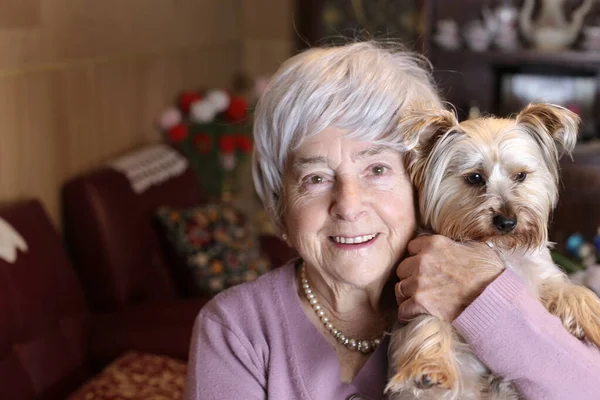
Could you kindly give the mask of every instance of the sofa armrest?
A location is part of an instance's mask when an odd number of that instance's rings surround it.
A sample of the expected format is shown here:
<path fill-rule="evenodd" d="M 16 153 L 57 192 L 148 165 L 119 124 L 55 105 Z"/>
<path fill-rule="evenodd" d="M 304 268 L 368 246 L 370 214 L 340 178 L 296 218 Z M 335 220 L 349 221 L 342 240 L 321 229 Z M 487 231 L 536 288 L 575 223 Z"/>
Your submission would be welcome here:
<path fill-rule="evenodd" d="M 200 309 L 210 300 L 209 296 L 196 298 L 170 300 L 128 307 L 120 311 L 115 312 L 94 314 L 91 319 L 90 340 L 90 355 L 95 367 L 101 368 L 129 350 L 164 355 L 183 360 L 187 360 L 193 325 Z"/>
<path fill-rule="evenodd" d="M 273 268 L 281 266 L 293 258 L 298 257 L 297 252 L 291 248 L 283 241 L 274 235 L 265 234 L 259 236 L 259 240 L 261 249 L 267 256 L 271 262 Z"/>

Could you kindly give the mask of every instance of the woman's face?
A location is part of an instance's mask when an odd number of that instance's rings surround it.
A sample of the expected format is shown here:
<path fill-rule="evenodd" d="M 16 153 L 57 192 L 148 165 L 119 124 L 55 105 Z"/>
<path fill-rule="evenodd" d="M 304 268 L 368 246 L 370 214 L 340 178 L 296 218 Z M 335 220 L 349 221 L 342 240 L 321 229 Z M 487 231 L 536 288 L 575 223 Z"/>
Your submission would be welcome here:
<path fill-rule="evenodd" d="M 368 142 L 363 142 L 345 137 L 345 130 L 329 128 L 306 141 L 290 156 L 284 178 L 284 223 L 288 241 L 299 253 L 308 264 L 318 269 L 325 278 L 358 287 L 366 287 L 387 280 L 391 271 L 403 255 L 407 244 L 415 233 L 415 216 L 411 183 L 404 168 L 402 157 L 397 151 Z"/>

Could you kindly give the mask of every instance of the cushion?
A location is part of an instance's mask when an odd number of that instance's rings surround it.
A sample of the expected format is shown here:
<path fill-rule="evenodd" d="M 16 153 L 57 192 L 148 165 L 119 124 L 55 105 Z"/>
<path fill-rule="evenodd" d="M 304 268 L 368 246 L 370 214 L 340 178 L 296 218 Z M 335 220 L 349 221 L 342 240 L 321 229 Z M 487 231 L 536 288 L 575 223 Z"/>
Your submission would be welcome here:
<path fill-rule="evenodd" d="M 187 368 L 185 362 L 164 356 L 134 352 L 128 352 L 105 368 L 102 372 L 82 386 L 67 399 L 70 400 L 86 400 L 90 399 L 101 400 L 128 399 L 132 400 L 163 399 L 182 399 Z"/>
<path fill-rule="evenodd" d="M 191 284 L 187 285 L 191 295 L 214 295 L 222 290 L 237 284 L 253 280 L 271 268 L 268 258 L 262 254 L 258 240 L 244 220 L 243 216 L 233 207 L 227 204 L 207 204 L 202 206 L 186 209 L 178 209 L 163 207 L 158 210 L 157 215 L 167 237 L 167 241 L 179 262 L 179 268 L 185 270 L 187 279 Z"/>

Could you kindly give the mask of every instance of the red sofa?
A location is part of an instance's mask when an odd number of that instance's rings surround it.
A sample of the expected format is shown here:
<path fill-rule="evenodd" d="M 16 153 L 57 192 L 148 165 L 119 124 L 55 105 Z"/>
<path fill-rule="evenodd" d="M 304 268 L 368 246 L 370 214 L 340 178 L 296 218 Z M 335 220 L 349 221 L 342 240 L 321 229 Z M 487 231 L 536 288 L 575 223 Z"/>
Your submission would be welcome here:
<path fill-rule="evenodd" d="M 63 399 L 93 374 L 88 347 L 88 331 L 89 315 L 82 290 L 59 237 L 39 202 L 29 201 L 0 207 L 0 217 L 17 230 L 27 243 L 27 252 L 18 251 L 15 263 L 10 263 L 0 257 L 0 398 L 11 400 L 38 399 Z"/>
<path fill-rule="evenodd" d="M 103 321 L 96 320 L 86 305 L 84 293 L 58 234 L 38 201 L 30 200 L 0 207 L 0 398 L 8 400 L 71 400 L 128 398 L 134 400 L 153 398 L 181 399 L 186 368 L 185 362 L 171 357 L 140 351 L 128 351 L 98 374 L 94 366 L 96 360 L 93 353 L 100 349 L 95 344 L 103 344 L 105 348 L 112 348 L 110 342 L 114 337 L 99 337 L 92 327 Z M 185 322 L 179 317 L 173 317 L 174 330 L 167 327 L 159 331 L 165 340 L 174 340 L 177 334 L 183 342 L 180 347 L 185 348 L 190 334 L 191 323 L 200 306 L 190 304 L 189 316 Z M 139 340 L 135 347 L 140 348 L 146 347 L 160 351 L 155 344 L 145 347 L 142 336 L 148 331 L 138 329 L 137 321 L 128 321 L 119 328 L 125 335 L 125 326 L 131 329 L 130 336 Z M 115 315 L 112 320 L 124 321 L 132 314 L 127 312 L 121 315 Z M 16 246 L 21 238 L 24 242 Z"/>
<path fill-rule="evenodd" d="M 62 191 L 64 221 L 66 240 L 94 316 L 92 329 L 96 336 L 105 338 L 96 347 L 100 361 L 107 362 L 128 349 L 147 351 L 186 359 L 190 332 L 195 315 L 208 298 L 186 298 L 184 279 L 173 266 L 175 260 L 168 251 L 156 225 L 154 215 L 159 206 L 188 207 L 202 204 L 206 200 L 190 167 L 182 173 L 152 186 L 139 194 L 134 191 L 128 179 L 122 172 L 107 166 L 80 176 L 66 183 Z M 261 246 L 276 267 L 293 256 L 294 252 L 278 239 L 272 236 L 260 237 Z"/>

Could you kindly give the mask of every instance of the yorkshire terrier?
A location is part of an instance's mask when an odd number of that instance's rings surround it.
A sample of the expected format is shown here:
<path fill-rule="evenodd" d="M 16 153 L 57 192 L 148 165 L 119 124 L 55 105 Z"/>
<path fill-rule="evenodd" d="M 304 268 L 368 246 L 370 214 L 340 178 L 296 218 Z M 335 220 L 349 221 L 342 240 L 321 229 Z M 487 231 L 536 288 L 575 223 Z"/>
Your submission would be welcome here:
<path fill-rule="evenodd" d="M 454 114 L 446 110 L 412 111 L 403 119 L 401 129 L 419 139 L 416 147 L 407 157 L 407 168 L 417 192 L 421 225 L 425 231 L 438 233 L 458 241 L 481 241 L 496 249 L 508 267 L 513 269 L 529 289 L 551 313 L 559 317 L 567 330 L 577 338 L 600 346 L 600 302 L 593 292 L 584 287 L 570 283 L 565 273 L 552 262 L 549 249 L 548 230 L 549 217 L 558 200 L 559 158 L 574 149 L 580 119 L 566 108 L 548 104 L 531 104 L 512 119 L 481 118 L 458 122 Z M 394 330 L 389 350 L 390 376 L 386 391 L 392 399 L 432 399 L 515 400 L 520 397 L 510 382 L 493 375 L 476 357 L 450 323 L 432 316 L 421 316 Z"/>

